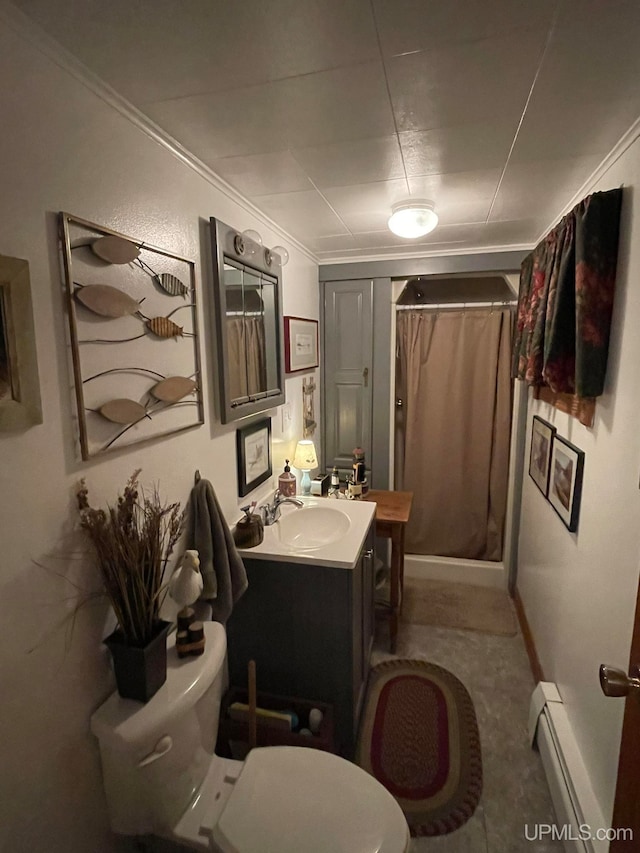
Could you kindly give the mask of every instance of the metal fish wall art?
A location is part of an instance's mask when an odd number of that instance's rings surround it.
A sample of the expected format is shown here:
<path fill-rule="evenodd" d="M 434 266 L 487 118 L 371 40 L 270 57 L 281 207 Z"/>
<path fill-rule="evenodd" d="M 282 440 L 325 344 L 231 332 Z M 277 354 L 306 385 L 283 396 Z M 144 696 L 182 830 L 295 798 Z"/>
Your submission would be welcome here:
<path fill-rule="evenodd" d="M 142 321 L 147 332 L 151 332 L 157 337 L 163 339 L 170 339 L 172 338 L 176 340 L 180 337 L 195 337 L 194 332 L 185 332 L 183 326 L 179 326 L 168 318 L 176 311 L 165 317 L 158 317 L 150 318 L 144 315 L 140 310 L 134 312 L 136 317 Z M 114 344 L 130 342 L 145 337 L 146 331 L 141 334 L 127 338 L 111 339 L 85 339 L 77 341 L 80 344 Z"/>
<path fill-rule="evenodd" d="M 184 337 L 184 327 L 179 326 L 166 317 L 155 317 L 146 321 L 145 326 L 158 337 L 167 339 L 180 337 Z"/>
<path fill-rule="evenodd" d="M 94 285 L 78 286 L 74 293 L 75 298 L 83 305 L 94 313 L 104 317 L 117 318 L 134 314 L 140 309 L 140 303 L 123 291 L 109 285 L 96 284 Z"/>
<path fill-rule="evenodd" d="M 137 263 L 143 271 L 147 273 L 158 286 L 166 293 L 172 296 L 182 295 L 183 297 L 188 294 L 189 288 L 175 275 L 168 273 L 158 273 L 142 259 L 138 257 Z"/>
<path fill-rule="evenodd" d="M 205 422 L 201 366 L 200 325 L 197 305 L 199 293 L 195 261 L 153 245 L 150 232 L 118 233 L 113 225 L 91 222 L 62 211 L 58 222 L 69 330 L 68 350 L 73 359 L 72 376 L 76 400 L 78 450 L 85 461 L 105 453 L 169 435 Z"/>
<path fill-rule="evenodd" d="M 189 291 L 188 287 L 177 277 L 168 273 L 162 273 L 162 274 L 152 276 L 157 284 L 167 293 L 172 296 L 186 296 Z"/>
<path fill-rule="evenodd" d="M 94 241 L 91 245 L 92 251 L 96 256 L 110 264 L 124 264 L 129 263 L 137 259 L 140 253 L 140 248 L 134 243 L 121 237 L 113 236 L 105 236 Z"/>
<path fill-rule="evenodd" d="M 196 390 L 197 386 L 196 381 L 187 377 L 175 376 L 167 378 L 153 386 L 149 392 L 158 400 L 169 403 L 175 403 Z"/>
<path fill-rule="evenodd" d="M 107 402 L 100 407 L 97 411 L 105 418 L 113 423 L 122 424 L 131 424 L 149 415 L 144 406 L 136 401 L 125 398 L 119 398 Z"/>

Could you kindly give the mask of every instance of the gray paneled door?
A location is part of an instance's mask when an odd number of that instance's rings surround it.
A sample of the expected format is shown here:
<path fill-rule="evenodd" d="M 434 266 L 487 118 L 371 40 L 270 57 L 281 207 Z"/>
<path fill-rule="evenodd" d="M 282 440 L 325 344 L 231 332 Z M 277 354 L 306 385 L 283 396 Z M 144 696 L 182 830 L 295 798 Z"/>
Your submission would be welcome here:
<path fill-rule="evenodd" d="M 343 472 L 352 468 L 352 450 L 359 445 L 364 449 L 368 469 L 372 459 L 373 315 L 373 280 L 368 280 L 327 282 L 324 287 L 324 343 L 323 350 L 324 372 L 324 459 L 326 472 L 335 465 Z"/>

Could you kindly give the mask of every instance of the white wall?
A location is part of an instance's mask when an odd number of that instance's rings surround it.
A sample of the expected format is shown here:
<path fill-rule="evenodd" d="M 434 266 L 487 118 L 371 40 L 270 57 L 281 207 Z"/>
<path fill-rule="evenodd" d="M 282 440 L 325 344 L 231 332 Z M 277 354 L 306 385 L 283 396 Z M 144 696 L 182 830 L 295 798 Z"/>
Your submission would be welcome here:
<path fill-rule="evenodd" d="M 78 598 L 70 581 L 90 591 L 100 587 L 93 569 L 73 554 L 78 544 L 73 486 L 84 475 L 96 502 L 114 498 L 134 468 L 142 467 L 142 482 L 158 482 L 165 497 L 187 502 L 196 467 L 213 483 L 229 521 L 238 518 L 234 425 L 222 427 L 215 418 L 212 388 L 213 340 L 206 314 L 211 305 L 207 267 L 206 223 L 212 214 L 242 230 L 255 227 L 268 245 L 286 244 L 292 258 L 284 270 L 284 314 L 318 318 L 318 270 L 308 256 L 169 152 L 12 28 L 0 15 L 0 253 L 29 260 L 44 423 L 23 433 L 0 434 L 0 618 L 2 642 L 0 646 L 0 850 L 4 853 L 84 853 L 116 850 L 107 825 L 97 748 L 88 728 L 90 715 L 114 688 L 109 661 L 101 641 L 112 625 L 106 605 L 94 602 L 79 611 L 71 633 L 71 615 Z M 61 209 L 197 260 L 206 425 L 175 436 L 129 448 L 86 463 L 79 463 L 73 435 L 73 406 L 57 242 L 57 214 Z M 274 475 L 285 448 L 302 435 L 301 378 L 286 380 L 293 421 L 282 435 L 280 411 L 272 411 L 275 447 Z"/>
<path fill-rule="evenodd" d="M 536 413 L 556 426 L 558 433 L 586 452 L 579 531 L 571 535 L 525 472 L 520 537 L 518 585 L 545 677 L 558 684 L 605 820 L 612 814 L 624 701 L 603 697 L 598 684 L 598 667 L 601 662 L 627 667 L 640 567 L 640 495 L 638 484 L 640 469 L 640 451 L 638 367 L 640 363 L 640 287 L 640 224 L 636 211 L 636 189 L 640 175 L 640 141 L 636 141 L 592 188 L 597 191 L 625 185 L 617 282 L 606 392 L 598 401 L 592 430 L 547 405 L 530 399 L 526 448 L 528 454 L 532 416 Z"/>

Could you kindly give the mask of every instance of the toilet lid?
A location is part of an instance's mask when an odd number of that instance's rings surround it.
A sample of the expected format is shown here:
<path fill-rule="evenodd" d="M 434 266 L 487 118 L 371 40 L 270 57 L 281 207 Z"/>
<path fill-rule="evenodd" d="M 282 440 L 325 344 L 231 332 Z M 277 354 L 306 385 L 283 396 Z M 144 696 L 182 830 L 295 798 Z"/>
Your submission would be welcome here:
<path fill-rule="evenodd" d="M 233 791 L 216 824 L 210 831 L 213 839 L 223 853 L 348 853 L 405 853 L 409 839 L 408 827 L 399 805 L 380 783 L 359 767 L 332 754 L 313 749 L 287 746 L 258 748 L 250 752 Z"/>

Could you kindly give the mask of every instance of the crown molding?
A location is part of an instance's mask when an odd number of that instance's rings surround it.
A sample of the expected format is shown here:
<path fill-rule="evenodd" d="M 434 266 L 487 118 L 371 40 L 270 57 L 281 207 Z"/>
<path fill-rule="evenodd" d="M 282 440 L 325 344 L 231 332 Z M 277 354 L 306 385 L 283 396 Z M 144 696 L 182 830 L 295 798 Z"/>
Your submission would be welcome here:
<path fill-rule="evenodd" d="M 0 0 L 0 19 L 17 34 L 59 66 L 163 148 L 220 192 L 296 248 L 301 253 L 314 263 L 319 263 L 316 255 L 246 198 L 202 161 L 195 156 L 88 68 L 19 9 L 7 0 Z"/>
<path fill-rule="evenodd" d="M 321 264 L 319 270 L 320 282 L 360 278 L 368 279 L 409 277 L 419 275 L 464 275 L 518 273 L 524 256 L 529 252 L 529 247 L 525 250 L 493 252 L 483 251 L 474 253 L 442 255 L 420 256 L 404 259 L 394 256 L 370 261 L 362 259 L 333 264 Z"/>
<path fill-rule="evenodd" d="M 426 258 L 437 258 L 515 252 L 529 252 L 536 244 L 515 244 L 491 246 L 481 246 L 444 250 L 383 253 L 357 255 L 339 254 L 329 257 L 319 256 L 318 261 L 321 266 L 336 264 L 353 264 L 369 262 L 388 261 L 395 259 L 402 260 L 410 260 Z"/>
<path fill-rule="evenodd" d="M 593 191 L 593 187 L 605 176 L 608 171 L 627 151 L 633 145 L 640 135 L 640 116 L 623 135 L 613 148 L 557 215 L 543 231 L 536 240 L 534 246 L 544 239 L 551 229 L 587 195 Z"/>

